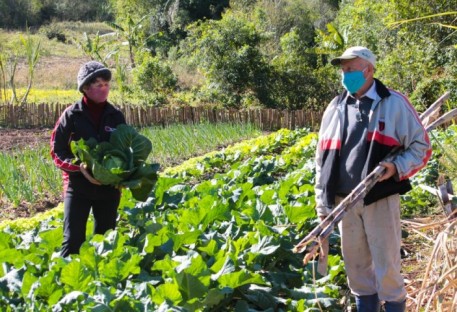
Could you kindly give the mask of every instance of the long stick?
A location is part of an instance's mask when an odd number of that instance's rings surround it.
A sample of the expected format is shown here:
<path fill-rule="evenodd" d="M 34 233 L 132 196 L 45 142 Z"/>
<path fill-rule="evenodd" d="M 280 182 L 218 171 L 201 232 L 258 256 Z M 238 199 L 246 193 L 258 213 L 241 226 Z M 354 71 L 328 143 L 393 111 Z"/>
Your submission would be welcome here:
<path fill-rule="evenodd" d="M 440 108 L 444 102 L 445 101 L 449 98 L 451 92 L 447 91 L 431 105 L 430 106 L 427 110 L 420 115 L 420 117 L 421 121 L 425 121 L 426 119 L 427 118 Z"/>
<path fill-rule="evenodd" d="M 312 243 L 310 247 L 310 253 L 304 258 L 309 260 L 316 252 L 317 254 L 319 248 L 316 247 L 319 241 L 328 237 L 333 230 L 334 226 L 342 219 L 346 211 L 356 205 L 359 200 L 363 199 L 372 187 L 378 182 L 380 177 L 384 174 L 385 167 L 378 165 L 366 178 L 362 180 L 348 196 L 333 209 L 330 214 L 293 248 L 293 253 L 299 253 L 305 251 L 308 244 Z M 426 132 L 430 131 L 438 126 L 451 120 L 457 115 L 457 109 L 454 109 L 441 117 L 425 128 Z M 421 121 L 422 121 L 441 106 L 448 97 L 449 93 L 445 93 L 420 116 Z M 385 159 L 385 161 L 391 160 L 399 150 L 399 147 L 392 150 Z"/>

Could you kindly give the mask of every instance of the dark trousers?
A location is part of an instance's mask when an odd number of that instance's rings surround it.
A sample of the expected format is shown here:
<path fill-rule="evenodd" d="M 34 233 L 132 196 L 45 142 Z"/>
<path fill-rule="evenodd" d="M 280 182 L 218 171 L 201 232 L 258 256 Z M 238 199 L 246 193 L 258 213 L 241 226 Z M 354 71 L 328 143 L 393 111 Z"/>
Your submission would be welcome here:
<path fill-rule="evenodd" d="M 65 257 L 71 254 L 77 254 L 86 237 L 86 226 L 91 208 L 94 216 L 94 234 L 103 234 L 110 229 L 114 229 L 116 225 L 117 210 L 120 200 L 120 196 L 116 195 L 109 199 L 95 199 L 87 198 L 84 194 L 78 193 L 68 189 L 65 195 L 64 202 L 64 218 L 63 241 L 61 251 L 61 255 Z"/>

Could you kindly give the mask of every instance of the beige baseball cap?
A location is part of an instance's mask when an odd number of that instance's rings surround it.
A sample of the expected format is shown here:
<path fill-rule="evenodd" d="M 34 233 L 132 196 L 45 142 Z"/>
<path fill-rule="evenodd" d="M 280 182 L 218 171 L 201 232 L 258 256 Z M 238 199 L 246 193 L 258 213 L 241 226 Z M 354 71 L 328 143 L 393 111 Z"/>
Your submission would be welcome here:
<path fill-rule="evenodd" d="M 342 55 L 331 60 L 331 64 L 334 65 L 340 65 L 341 61 L 341 60 L 345 60 L 352 59 L 359 57 L 366 60 L 372 64 L 374 67 L 376 63 L 376 57 L 368 48 L 360 46 L 353 46 L 355 47 L 351 47 L 344 51 Z"/>

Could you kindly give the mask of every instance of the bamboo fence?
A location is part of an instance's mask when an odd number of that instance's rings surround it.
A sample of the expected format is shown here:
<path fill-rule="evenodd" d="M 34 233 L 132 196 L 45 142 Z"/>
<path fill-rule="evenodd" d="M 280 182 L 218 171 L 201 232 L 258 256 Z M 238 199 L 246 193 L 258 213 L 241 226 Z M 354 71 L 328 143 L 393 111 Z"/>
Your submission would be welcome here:
<path fill-rule="evenodd" d="M 152 126 L 157 125 L 166 126 L 177 123 L 202 123 L 206 122 L 213 123 L 251 123 L 263 130 L 273 131 L 283 128 L 293 129 L 305 127 L 315 130 L 318 128 L 323 111 L 298 110 L 260 109 L 224 109 L 197 107 L 180 107 L 178 108 L 150 107 L 131 105 L 120 105 L 118 106 L 124 113 L 128 124 L 139 127 Z M 11 128 L 48 128 L 53 127 L 59 117 L 68 105 L 43 103 L 39 104 L 29 103 L 18 105 L 0 105 L 0 127 Z"/>

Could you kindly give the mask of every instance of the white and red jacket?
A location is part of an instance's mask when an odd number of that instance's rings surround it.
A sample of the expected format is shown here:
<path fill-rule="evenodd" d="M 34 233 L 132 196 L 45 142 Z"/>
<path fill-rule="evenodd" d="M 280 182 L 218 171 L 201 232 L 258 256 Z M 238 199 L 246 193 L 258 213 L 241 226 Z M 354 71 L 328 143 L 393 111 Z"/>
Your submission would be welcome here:
<path fill-rule="evenodd" d="M 416 111 L 405 96 L 395 91 L 386 88 L 379 80 L 375 79 L 375 85 L 377 96 L 372 103 L 367 134 L 367 157 L 365 163 L 359 164 L 363 167 L 362 180 L 383 160 L 391 150 L 397 146 L 401 146 L 401 151 L 393 160 L 397 170 L 397 175 L 387 180 L 377 183 L 364 198 L 364 204 L 367 205 L 380 199 L 397 193 L 403 194 L 411 189 L 409 178 L 426 165 L 431 155 L 431 147 L 429 139 Z M 319 141 L 316 153 L 316 182 L 315 186 L 317 215 L 322 216 L 328 215 L 329 209 L 334 208 L 340 160 L 339 154 L 343 138 L 343 131 L 345 127 L 346 91 L 342 95 L 335 97 L 324 112 L 319 133 Z"/>

